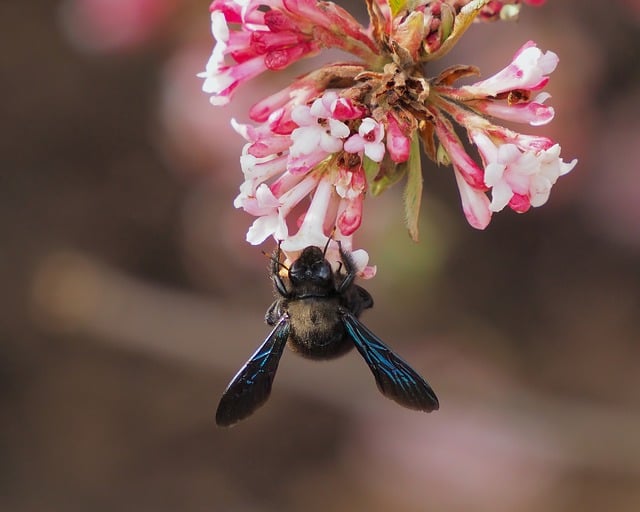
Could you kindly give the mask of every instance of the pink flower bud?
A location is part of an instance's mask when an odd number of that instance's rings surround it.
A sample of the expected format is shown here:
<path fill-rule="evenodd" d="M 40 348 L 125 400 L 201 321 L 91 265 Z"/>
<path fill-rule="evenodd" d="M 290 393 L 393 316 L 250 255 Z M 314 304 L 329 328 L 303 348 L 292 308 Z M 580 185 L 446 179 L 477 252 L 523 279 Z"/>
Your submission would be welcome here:
<path fill-rule="evenodd" d="M 393 114 L 389 114 L 387 118 L 387 142 L 386 146 L 392 160 L 397 163 L 401 163 L 409 160 L 411 141 L 402 131 L 396 118 Z"/>
<path fill-rule="evenodd" d="M 464 214 L 467 220 L 472 227 L 482 230 L 486 228 L 490 222 L 492 213 L 489 208 L 489 200 L 484 192 L 470 186 L 461 174 L 454 167 L 454 173 L 461 199 Z"/>

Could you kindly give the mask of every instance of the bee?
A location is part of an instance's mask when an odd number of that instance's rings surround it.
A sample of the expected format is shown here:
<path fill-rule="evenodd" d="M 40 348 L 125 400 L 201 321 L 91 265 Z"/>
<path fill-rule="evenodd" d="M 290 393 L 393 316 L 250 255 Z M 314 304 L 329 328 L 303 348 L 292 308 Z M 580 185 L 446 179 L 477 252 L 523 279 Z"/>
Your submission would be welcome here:
<path fill-rule="evenodd" d="M 271 257 L 270 275 L 277 298 L 266 312 L 265 320 L 273 329 L 262 344 L 233 378 L 223 394 L 216 412 L 217 426 L 230 426 L 249 416 L 267 401 L 285 345 L 303 356 L 314 359 L 329 359 L 342 355 L 355 347 L 369 367 L 382 394 L 407 408 L 429 412 L 439 409 L 438 399 L 428 383 L 362 323 L 358 319 L 362 311 L 373 307 L 373 300 L 369 292 L 355 283 L 356 267 L 351 255 L 339 245 L 340 262 L 336 272 L 325 257 L 329 241 L 324 249 L 314 246 L 307 246 L 298 258 L 288 267 L 282 262 L 279 245 Z M 282 268 L 287 277 L 281 275 Z"/>

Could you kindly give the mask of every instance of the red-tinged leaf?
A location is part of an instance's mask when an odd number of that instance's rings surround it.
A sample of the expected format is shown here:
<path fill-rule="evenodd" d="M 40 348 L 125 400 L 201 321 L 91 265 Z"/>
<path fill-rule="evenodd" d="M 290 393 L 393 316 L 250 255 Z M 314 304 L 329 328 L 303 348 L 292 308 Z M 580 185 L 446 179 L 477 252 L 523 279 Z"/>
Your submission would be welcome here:
<path fill-rule="evenodd" d="M 427 60 L 432 60 L 439 59 L 449 52 L 464 33 L 471 25 L 481 10 L 490 0 L 472 0 L 465 5 L 454 19 L 452 28 L 449 24 L 450 20 L 448 20 L 443 28 L 443 36 L 445 36 L 440 47 L 435 51 L 429 55 Z"/>
<path fill-rule="evenodd" d="M 419 134 L 422 141 L 422 146 L 424 151 L 428 158 L 429 158 L 435 162 L 436 160 L 436 146 L 434 136 L 435 138 L 435 128 L 433 124 L 429 122 L 422 121 L 419 127 Z"/>

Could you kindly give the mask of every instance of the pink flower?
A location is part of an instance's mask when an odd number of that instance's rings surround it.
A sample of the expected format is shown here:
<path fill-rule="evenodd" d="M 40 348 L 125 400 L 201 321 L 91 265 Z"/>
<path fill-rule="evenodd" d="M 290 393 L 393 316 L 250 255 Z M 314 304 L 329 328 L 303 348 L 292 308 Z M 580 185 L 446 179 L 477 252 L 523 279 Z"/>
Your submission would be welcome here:
<path fill-rule="evenodd" d="M 364 170 L 361 166 L 353 169 L 340 168 L 338 178 L 335 183 L 335 188 L 340 200 L 338 207 L 338 211 L 336 224 L 340 232 L 347 236 L 352 235 L 360 226 L 362 219 L 364 195 L 367 187 Z"/>
<path fill-rule="evenodd" d="M 342 153 L 343 141 L 352 133 L 349 124 L 360 123 L 360 118 L 338 120 L 334 116 L 353 117 L 362 113 L 347 99 L 341 98 L 334 92 L 329 91 L 308 105 L 299 105 L 291 108 L 291 120 L 297 127 L 288 134 L 272 133 L 272 119 L 279 118 L 281 112 L 275 109 L 264 124 L 256 126 L 246 125 L 232 121 L 234 127 L 247 141 L 240 161 L 245 179 L 235 200 L 234 205 L 257 217 L 247 234 L 247 242 L 258 245 L 271 236 L 281 241 L 281 248 L 291 260 L 308 245 L 325 246 L 335 225 L 336 231 L 333 238 L 340 241 L 345 248 L 352 247 L 352 236 L 361 223 L 363 199 L 367 187 L 360 157 L 342 158 L 335 168 L 321 163 L 330 161 Z M 309 204 L 297 230 L 293 234 L 288 216 L 299 205 L 307 201 L 310 196 Z M 356 251 L 358 270 L 362 276 L 373 277 L 376 268 L 367 266 L 369 256 L 363 251 Z M 334 261 L 339 261 L 338 246 L 333 244 L 329 251 Z"/>
<path fill-rule="evenodd" d="M 322 177 L 318 182 L 312 199 L 301 224 L 296 234 L 284 240 L 281 247 L 287 253 L 296 253 L 311 245 L 322 247 L 327 243 L 328 238 L 324 233 L 324 226 L 331 202 L 335 200 L 333 185 L 329 177 Z"/>
<path fill-rule="evenodd" d="M 203 74 L 203 88 L 216 106 L 228 103 L 239 86 L 267 69 L 277 71 L 326 48 L 337 48 L 352 54 L 359 61 L 324 65 L 297 79 L 287 87 L 254 104 L 249 113 L 256 126 L 231 121 L 236 131 L 248 140 L 240 160 L 244 178 L 234 205 L 257 217 L 246 236 L 249 242 L 257 245 L 273 235 L 290 260 L 310 245 L 325 247 L 330 237 L 352 251 L 353 237 L 363 223 L 364 203 L 369 189 L 375 196 L 406 176 L 405 215 L 411 236 L 416 237 L 422 182 L 419 149 L 421 141 L 426 155 L 439 164 L 451 165 L 466 218 L 474 228 L 485 229 L 493 213 L 508 205 L 518 213 L 547 202 L 552 185 L 577 164 L 560 159 L 560 146 L 547 137 L 517 133 L 493 122 L 499 119 L 541 127 L 553 119 L 555 109 L 545 104 L 551 95 L 541 91 L 559 62 L 556 53 L 542 51 L 531 41 L 523 45 L 507 67 L 487 79 L 460 88 L 454 85 L 458 79 L 478 73 L 473 66 L 454 66 L 431 78 L 425 76 L 426 63 L 446 53 L 475 19 L 513 18 L 520 8 L 521 1 L 471 0 L 453 2 L 420 0 L 415 4 L 369 0 L 370 27 L 364 28 L 342 8 L 323 0 L 215 0 L 211 6 L 212 32 L 217 42 Z M 367 266 L 368 254 L 354 250 L 361 275 L 372 276 L 376 269 Z M 464 130 L 479 152 L 469 155 L 458 134 Z M 328 251 L 338 260 L 337 244 L 330 243 Z"/>
<path fill-rule="evenodd" d="M 367 157 L 376 162 L 381 162 L 385 151 L 385 147 L 381 140 L 384 138 L 384 126 L 371 118 L 365 118 L 359 126 L 358 133 L 353 135 L 345 142 L 344 147 L 345 151 L 349 153 L 364 153 Z"/>
<path fill-rule="evenodd" d="M 444 149 L 446 150 L 452 165 L 459 175 L 470 185 L 474 188 L 480 190 L 485 190 L 483 171 L 468 153 L 459 139 L 449 122 L 445 118 L 436 120 L 435 131 Z"/>
<path fill-rule="evenodd" d="M 511 20 L 517 20 L 520 10 L 521 5 L 521 0 L 490 0 L 483 6 L 478 18 L 483 21 L 490 21 L 498 19 Z M 525 3 L 534 6 L 540 6 L 546 2 L 546 0 L 524 0 Z"/>
<path fill-rule="evenodd" d="M 316 99 L 311 106 L 299 105 L 292 110 L 292 119 L 298 126 L 291 134 L 292 143 L 289 154 L 289 168 L 293 173 L 306 172 L 310 170 L 328 155 L 340 151 L 343 146 L 343 140 L 350 135 L 350 128 L 343 122 L 333 118 L 333 109 L 338 99 L 336 93 L 326 93 L 323 97 Z"/>
<path fill-rule="evenodd" d="M 477 229 L 486 229 L 491 219 L 491 212 L 489 208 L 489 201 L 485 193 L 487 188 L 484 183 L 484 173 L 467 153 L 456 134 L 446 122 L 440 121 L 436 124 L 436 132 L 451 161 L 465 216 L 470 225 Z"/>
<path fill-rule="evenodd" d="M 340 227 L 340 222 L 336 223 L 331 218 L 331 212 L 335 210 L 337 200 L 335 186 L 330 176 L 324 176 L 318 182 L 312 199 L 301 224 L 295 235 L 285 238 L 281 245 L 281 249 L 289 255 L 298 254 L 305 248 L 311 245 L 324 247 L 330 238 L 324 234 L 326 223 L 336 225 L 339 229 L 334 237 L 335 240 L 340 241 L 345 249 L 351 252 L 361 277 L 368 278 L 375 276 L 375 267 L 367 267 L 368 255 L 364 250 L 352 251 L 351 246 L 351 233 L 344 233 Z M 331 261 L 339 261 L 340 257 L 337 244 L 330 244 L 327 258 Z"/>
<path fill-rule="evenodd" d="M 437 110 L 432 111 L 435 122 L 435 132 L 456 171 L 457 184 L 461 186 L 460 177 L 473 189 L 476 200 L 481 192 L 491 190 L 490 212 L 498 212 L 508 205 L 515 211 L 523 213 L 533 206 L 540 206 L 548 200 L 550 190 L 560 176 L 566 174 L 577 164 L 577 160 L 567 163 L 560 158 L 560 146 L 547 137 L 526 135 L 493 124 L 483 115 L 538 126 L 550 122 L 554 115 L 554 109 L 543 104 L 551 96 L 544 92 L 537 94 L 531 101 L 529 94 L 546 84 L 558 61 L 557 56 L 551 52 L 543 53 L 530 41 L 520 49 L 509 66 L 487 80 L 459 88 L 437 83 L 435 89 L 440 95 L 434 104 L 467 130 L 470 139 L 478 148 L 483 164 L 482 169 L 466 151 L 447 120 L 441 118 Z M 482 226 L 489 217 L 477 214 L 482 210 L 480 201 L 474 203 L 467 187 L 460 189 L 464 210 L 471 225 L 475 227 Z M 448 70 L 440 76 L 448 77 Z"/>
<path fill-rule="evenodd" d="M 541 89 L 546 85 L 549 79 L 548 75 L 554 71 L 559 61 L 558 57 L 554 52 L 548 51 L 544 53 L 538 49 L 533 41 L 528 41 L 516 53 L 510 65 L 488 79 L 460 88 L 460 93 L 478 97 L 494 97 L 502 93 L 523 89 L 529 91 Z"/>
<path fill-rule="evenodd" d="M 548 123 L 553 119 L 555 112 L 552 107 L 544 105 L 545 101 L 550 98 L 549 94 L 544 92 L 537 95 L 532 101 L 510 104 L 503 102 L 492 100 L 477 100 L 468 103 L 479 111 L 489 116 L 513 122 L 527 123 L 533 126 L 540 126 Z"/>
<path fill-rule="evenodd" d="M 491 219 L 491 211 L 489 205 L 489 200 L 486 195 L 482 190 L 473 187 L 467 182 L 459 171 L 454 168 L 454 173 L 461 199 L 464 214 L 467 220 L 472 227 L 482 230 L 487 227 Z"/>
<path fill-rule="evenodd" d="M 315 55 L 324 47 L 336 47 L 366 58 L 375 57 L 376 47 L 360 25 L 345 11 L 336 5 L 312 0 L 214 0 L 210 7 L 212 33 L 217 42 L 205 71 L 198 76 L 206 79 L 202 90 L 211 94 L 211 102 L 215 105 L 227 105 L 238 86 L 268 69 L 276 71 L 286 68 L 301 58 Z M 233 59 L 233 63 L 225 64 L 226 57 Z"/>
<path fill-rule="evenodd" d="M 239 65 L 233 66 L 218 65 L 213 59 L 210 60 L 204 73 L 198 75 L 207 79 L 203 85 L 203 91 L 212 94 L 210 101 L 212 105 L 221 106 L 228 104 L 236 88 L 241 84 L 253 78 L 266 70 L 264 63 L 260 58 L 255 58 Z"/>
<path fill-rule="evenodd" d="M 505 143 L 497 144 L 484 131 L 473 131 L 470 136 L 478 148 L 485 163 L 485 184 L 491 188 L 492 198 L 490 206 L 491 211 L 498 212 L 508 205 L 517 212 L 522 213 L 528 210 L 530 206 L 542 206 L 548 199 L 551 188 L 556 182 L 559 177 L 571 171 L 577 163 L 577 159 L 567 163 L 560 158 L 560 147 L 557 143 L 547 149 L 533 149 L 529 146 L 512 143 Z"/>

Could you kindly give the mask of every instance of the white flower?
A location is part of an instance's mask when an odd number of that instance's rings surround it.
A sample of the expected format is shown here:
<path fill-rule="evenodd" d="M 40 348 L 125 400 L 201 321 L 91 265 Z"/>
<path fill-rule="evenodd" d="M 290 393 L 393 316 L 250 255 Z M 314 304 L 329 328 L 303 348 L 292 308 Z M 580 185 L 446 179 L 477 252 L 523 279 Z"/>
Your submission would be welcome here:
<path fill-rule="evenodd" d="M 350 131 L 347 125 L 341 121 L 332 118 L 332 114 L 326 104 L 326 100 L 322 97 L 315 100 L 311 106 L 301 105 L 294 108 L 291 115 L 293 121 L 299 126 L 291 134 L 291 139 L 293 143 L 290 148 L 289 157 L 289 169 L 293 172 L 307 172 L 330 154 L 340 151 L 343 146 L 343 139 L 349 135 Z"/>
<path fill-rule="evenodd" d="M 372 118 L 364 118 L 361 123 L 357 134 L 352 135 L 344 144 L 344 150 L 349 153 L 358 153 L 363 152 L 367 157 L 376 162 L 381 162 L 384 156 L 385 151 L 385 147 L 382 141 L 384 137 L 384 126 L 376 121 Z"/>
<path fill-rule="evenodd" d="M 568 173 L 576 166 L 577 160 L 567 163 L 560 158 L 561 147 L 557 144 L 545 149 L 534 150 L 511 143 L 495 144 L 487 134 L 481 131 L 474 131 L 471 135 L 480 152 L 485 163 L 485 184 L 491 188 L 492 199 L 490 205 L 490 210 L 495 212 L 500 211 L 516 199 L 510 207 L 519 212 L 525 212 L 530 206 L 537 207 L 547 202 L 551 188 L 560 176 Z"/>

